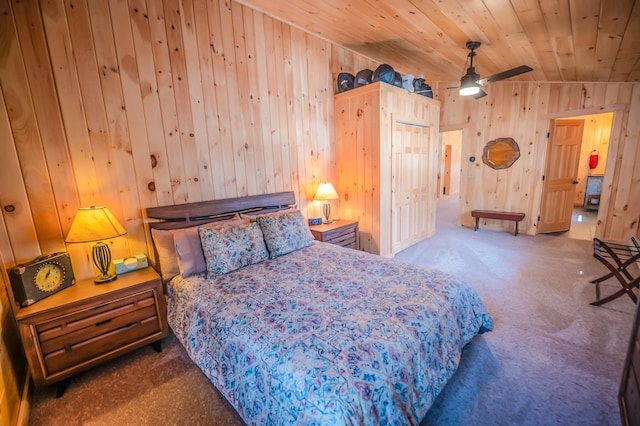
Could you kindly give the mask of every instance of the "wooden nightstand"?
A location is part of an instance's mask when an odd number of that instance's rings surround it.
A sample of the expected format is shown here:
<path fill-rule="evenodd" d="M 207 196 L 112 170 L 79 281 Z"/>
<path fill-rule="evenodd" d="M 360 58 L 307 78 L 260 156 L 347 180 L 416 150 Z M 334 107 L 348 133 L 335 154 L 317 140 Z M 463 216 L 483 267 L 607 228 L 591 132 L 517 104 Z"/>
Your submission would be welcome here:
<path fill-rule="evenodd" d="M 325 224 L 310 226 L 310 229 L 313 235 L 316 240 L 358 250 L 359 246 L 359 240 L 358 223 L 357 221 L 341 219 L 330 224 Z"/>
<path fill-rule="evenodd" d="M 83 280 L 30 306 L 19 309 L 15 316 L 33 380 L 36 386 L 42 386 L 61 381 L 103 362 L 153 342 L 157 342 L 156 350 L 160 351 L 159 340 L 169 334 L 166 316 L 166 305 L 161 278 L 151 267 L 120 275 L 115 281 L 104 284 L 95 284 L 92 279 Z M 58 391 L 59 395 L 64 391 L 64 384 Z"/>

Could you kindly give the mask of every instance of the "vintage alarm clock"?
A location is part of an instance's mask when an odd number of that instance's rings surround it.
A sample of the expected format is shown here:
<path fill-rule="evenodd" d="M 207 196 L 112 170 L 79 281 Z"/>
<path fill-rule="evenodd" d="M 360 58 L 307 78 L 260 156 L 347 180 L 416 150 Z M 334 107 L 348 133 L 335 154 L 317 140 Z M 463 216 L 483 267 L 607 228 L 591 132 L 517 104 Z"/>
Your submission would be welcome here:
<path fill-rule="evenodd" d="M 29 262 L 12 267 L 7 270 L 16 302 L 22 306 L 28 306 L 63 289 L 75 284 L 75 279 L 68 253 L 63 252 L 53 253 L 53 254 L 40 256 Z"/>

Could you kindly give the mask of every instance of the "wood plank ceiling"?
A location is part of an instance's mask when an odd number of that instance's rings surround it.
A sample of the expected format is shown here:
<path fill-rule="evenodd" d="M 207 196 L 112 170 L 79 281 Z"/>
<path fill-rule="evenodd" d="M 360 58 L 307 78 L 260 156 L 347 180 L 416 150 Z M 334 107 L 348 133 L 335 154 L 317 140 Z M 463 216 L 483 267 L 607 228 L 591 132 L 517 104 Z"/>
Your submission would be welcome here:
<path fill-rule="evenodd" d="M 429 83 L 457 81 L 465 72 L 468 51 L 465 46 L 468 40 L 482 41 L 475 60 L 477 70 L 482 78 L 523 64 L 531 66 L 534 71 L 516 78 L 523 81 L 555 82 L 560 81 L 640 82 L 640 0 L 364 0 L 238 0 L 242 3 L 299 28 L 382 63 L 388 63 L 401 73 L 424 74 Z"/>

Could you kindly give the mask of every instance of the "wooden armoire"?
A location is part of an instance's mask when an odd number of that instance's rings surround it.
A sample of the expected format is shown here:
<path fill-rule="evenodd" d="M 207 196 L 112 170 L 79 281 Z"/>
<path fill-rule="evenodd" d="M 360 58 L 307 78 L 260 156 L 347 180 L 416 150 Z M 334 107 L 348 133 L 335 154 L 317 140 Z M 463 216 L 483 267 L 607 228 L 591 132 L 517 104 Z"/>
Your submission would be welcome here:
<path fill-rule="evenodd" d="M 440 102 L 380 81 L 335 95 L 335 125 L 337 178 L 336 189 L 340 197 L 340 217 L 358 220 L 360 233 L 360 250 L 388 257 L 434 234 L 437 190 L 441 158 L 439 136 Z"/>

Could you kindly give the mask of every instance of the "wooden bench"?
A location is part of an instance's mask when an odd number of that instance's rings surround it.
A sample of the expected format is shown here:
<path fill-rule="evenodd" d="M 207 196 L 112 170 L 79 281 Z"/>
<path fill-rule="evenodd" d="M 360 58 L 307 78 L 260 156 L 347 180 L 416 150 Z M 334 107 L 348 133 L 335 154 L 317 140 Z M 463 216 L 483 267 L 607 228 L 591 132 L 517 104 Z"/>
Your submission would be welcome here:
<path fill-rule="evenodd" d="M 478 229 L 479 223 L 480 218 L 502 220 L 515 221 L 515 230 L 514 235 L 518 235 L 518 225 L 525 217 L 525 213 L 516 213 L 496 211 L 480 210 L 474 210 L 470 213 L 475 219 L 475 226 L 474 231 Z"/>

